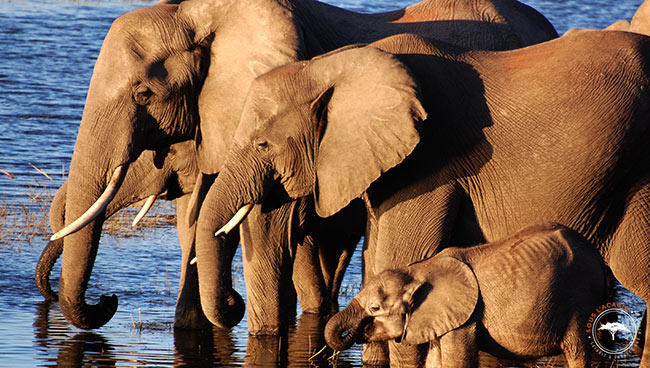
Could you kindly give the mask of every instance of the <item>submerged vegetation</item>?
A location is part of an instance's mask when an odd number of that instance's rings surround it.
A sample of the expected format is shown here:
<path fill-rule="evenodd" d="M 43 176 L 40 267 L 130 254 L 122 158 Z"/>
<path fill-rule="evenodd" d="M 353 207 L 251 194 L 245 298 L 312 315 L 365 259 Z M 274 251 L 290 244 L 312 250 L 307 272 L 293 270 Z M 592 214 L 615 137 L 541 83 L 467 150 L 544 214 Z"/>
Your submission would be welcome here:
<path fill-rule="evenodd" d="M 44 177 L 46 181 L 34 178 L 32 185 L 22 185 L 25 198 L 20 198 L 10 201 L 0 196 L 0 246 L 15 247 L 19 249 L 21 245 L 26 243 L 36 246 L 41 246 L 52 234 L 49 224 L 49 209 L 57 189 L 51 184 L 52 178 L 44 171 L 31 164 L 34 169 Z M 119 238 L 138 236 L 144 236 L 142 228 L 160 228 L 175 226 L 176 222 L 174 201 L 157 201 L 145 217 L 140 221 L 136 227 L 132 227 L 131 223 L 140 209 L 136 206 L 125 208 L 111 217 L 103 224 L 103 232 Z M 0 170 L 11 180 L 15 177 L 4 170 Z"/>

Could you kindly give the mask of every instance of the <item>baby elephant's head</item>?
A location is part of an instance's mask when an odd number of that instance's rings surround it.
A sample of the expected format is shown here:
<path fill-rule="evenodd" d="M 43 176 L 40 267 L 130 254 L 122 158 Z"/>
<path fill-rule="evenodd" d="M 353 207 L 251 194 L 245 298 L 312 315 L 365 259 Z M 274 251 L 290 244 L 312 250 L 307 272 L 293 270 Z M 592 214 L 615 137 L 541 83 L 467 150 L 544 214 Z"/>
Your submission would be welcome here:
<path fill-rule="evenodd" d="M 478 298 L 478 283 L 470 267 L 455 258 L 447 257 L 435 257 L 401 269 L 383 271 L 371 280 L 353 299 L 347 307 L 332 317 L 325 327 L 325 337 L 329 346 L 336 350 L 345 350 L 356 342 L 396 340 L 411 344 L 420 344 L 436 338 L 468 321 L 475 308 Z"/>
<path fill-rule="evenodd" d="M 337 350 L 343 350 L 349 348 L 354 342 L 381 341 L 400 338 L 404 331 L 413 303 L 413 295 L 425 282 L 413 278 L 406 269 L 385 270 L 371 280 L 354 298 L 346 308 L 331 318 L 325 329 L 325 335 L 328 345 Z"/>

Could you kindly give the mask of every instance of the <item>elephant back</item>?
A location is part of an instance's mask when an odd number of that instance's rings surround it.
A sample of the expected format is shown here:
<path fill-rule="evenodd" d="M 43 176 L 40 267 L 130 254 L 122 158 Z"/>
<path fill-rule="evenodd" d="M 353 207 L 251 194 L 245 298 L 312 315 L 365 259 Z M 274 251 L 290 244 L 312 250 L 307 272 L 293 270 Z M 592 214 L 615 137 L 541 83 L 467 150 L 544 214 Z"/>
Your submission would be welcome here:
<path fill-rule="evenodd" d="M 557 353 L 569 323 L 576 313 L 586 315 L 602 303 L 605 289 L 605 276 L 603 264 L 600 256 L 587 240 L 576 232 L 556 224 L 535 228 L 528 228 L 505 240 L 481 246 L 482 257 L 477 257 L 471 265 L 476 275 L 481 293 L 483 312 L 482 320 L 487 334 L 485 343 L 505 355 L 528 356 L 542 356 Z"/>

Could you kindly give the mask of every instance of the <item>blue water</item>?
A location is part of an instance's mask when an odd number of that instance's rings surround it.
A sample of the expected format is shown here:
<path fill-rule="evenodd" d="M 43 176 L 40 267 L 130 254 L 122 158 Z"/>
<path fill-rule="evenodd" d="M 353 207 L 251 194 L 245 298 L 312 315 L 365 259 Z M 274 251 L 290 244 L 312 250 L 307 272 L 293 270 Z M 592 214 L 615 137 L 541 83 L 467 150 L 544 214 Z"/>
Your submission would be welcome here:
<path fill-rule="evenodd" d="M 0 171 L 0 186 L 0 367 L 66 366 L 183 366 L 244 365 L 248 344 L 267 346 L 268 341 L 248 341 L 245 320 L 231 330 L 216 332 L 210 336 L 191 334 L 175 335 L 171 326 L 174 314 L 180 255 L 175 230 L 172 226 L 138 232 L 130 237 L 107 234 L 103 236 L 89 288 L 89 298 L 93 300 L 103 293 L 116 293 L 121 298 L 118 312 L 107 325 L 93 332 L 80 331 L 66 323 L 56 305 L 45 305 L 33 282 L 34 268 L 48 233 L 37 228 L 56 188 L 60 186 L 67 172 L 93 66 L 103 39 L 113 19 L 126 11 L 151 3 L 138 1 L 70 1 L 0 0 Z M 546 15 L 560 33 L 572 27 L 602 28 L 620 19 L 630 19 L 642 0 L 581 0 L 577 1 L 529 0 L 525 2 Z M 289 339 L 289 362 L 294 366 L 309 366 L 308 357 L 321 346 L 311 346 L 311 321 L 304 317 Z M 369 0 L 342 0 L 329 2 L 349 9 L 367 12 L 385 11 L 403 7 L 413 1 Z M 344 306 L 360 287 L 360 258 L 357 254 L 347 273 L 341 302 Z M 339 357 L 338 366 L 360 366 L 359 347 Z M 635 317 L 639 317 L 643 304 L 620 288 L 618 298 L 633 306 Z M 237 291 L 245 295 L 239 254 L 235 279 Z M 157 207 L 160 214 L 173 213 L 172 206 Z M 134 232 L 125 226 L 120 232 Z"/>

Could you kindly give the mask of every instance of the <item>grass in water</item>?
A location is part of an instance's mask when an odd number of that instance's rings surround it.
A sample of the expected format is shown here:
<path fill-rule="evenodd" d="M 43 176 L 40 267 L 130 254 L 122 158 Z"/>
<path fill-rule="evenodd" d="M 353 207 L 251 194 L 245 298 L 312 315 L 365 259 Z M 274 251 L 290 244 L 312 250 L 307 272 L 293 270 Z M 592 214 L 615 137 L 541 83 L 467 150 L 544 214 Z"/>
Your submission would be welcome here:
<path fill-rule="evenodd" d="M 50 176 L 33 165 L 31 166 L 49 180 L 44 182 L 35 179 L 35 184 L 24 186 L 25 199 L 10 202 L 0 198 L 0 246 L 16 247 L 18 250 L 23 243 L 40 246 L 47 242 L 52 233 L 49 223 L 49 214 L 50 206 L 58 188 L 52 187 Z M 122 238 L 136 236 L 142 237 L 145 233 L 143 229 L 174 227 L 176 223 L 175 208 L 175 203 L 171 201 L 159 200 L 135 228 L 130 225 L 140 208 L 135 206 L 124 208 L 106 221 L 103 226 L 103 233 Z"/>

